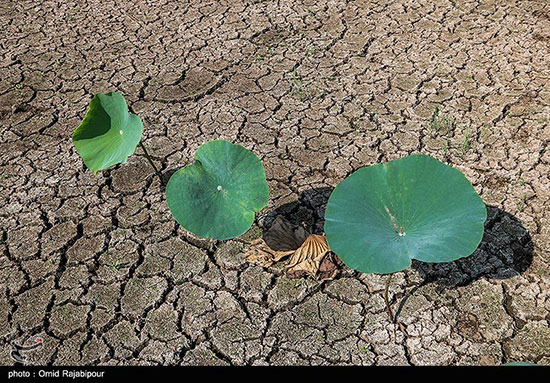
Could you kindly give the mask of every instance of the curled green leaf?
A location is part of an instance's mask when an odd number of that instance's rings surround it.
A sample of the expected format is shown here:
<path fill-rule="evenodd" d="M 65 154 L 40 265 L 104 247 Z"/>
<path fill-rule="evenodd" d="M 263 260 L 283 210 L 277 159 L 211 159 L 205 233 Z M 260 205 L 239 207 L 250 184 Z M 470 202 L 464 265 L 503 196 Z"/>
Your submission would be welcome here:
<path fill-rule="evenodd" d="M 96 94 L 91 101 L 86 115 L 80 126 L 73 132 L 72 139 L 77 151 L 82 158 L 85 164 L 94 174 L 117 164 L 126 162 L 128 157 L 134 153 L 141 139 L 143 128 L 142 122 L 137 115 L 129 113 L 127 103 L 122 95 L 115 92 L 104 94 Z"/>

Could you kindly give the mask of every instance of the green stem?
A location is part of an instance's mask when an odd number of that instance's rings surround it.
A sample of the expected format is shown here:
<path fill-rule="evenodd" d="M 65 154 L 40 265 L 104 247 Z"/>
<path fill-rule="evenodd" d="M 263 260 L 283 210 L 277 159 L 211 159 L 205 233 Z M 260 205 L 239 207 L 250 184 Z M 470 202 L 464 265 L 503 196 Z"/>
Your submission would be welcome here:
<path fill-rule="evenodd" d="M 393 323 L 395 323 L 395 318 L 392 311 L 389 303 L 388 292 L 392 274 L 389 274 L 387 279 L 386 281 L 384 293 L 384 298 L 388 313 L 390 320 Z"/>
<path fill-rule="evenodd" d="M 141 140 L 139 143 L 139 144 L 143 151 L 148 161 L 154 169 L 156 173 L 160 180 L 161 184 L 163 184 L 163 182 L 162 175 L 153 162 L 145 147 L 142 142 Z"/>

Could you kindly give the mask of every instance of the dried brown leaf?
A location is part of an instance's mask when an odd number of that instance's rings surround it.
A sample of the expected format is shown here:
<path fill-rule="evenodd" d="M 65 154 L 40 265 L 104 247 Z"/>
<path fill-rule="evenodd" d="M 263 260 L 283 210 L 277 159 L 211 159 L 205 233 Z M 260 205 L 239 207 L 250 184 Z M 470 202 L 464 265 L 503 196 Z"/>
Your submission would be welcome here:
<path fill-rule="evenodd" d="M 344 264 L 336 254 L 330 251 L 322 260 L 319 268 L 317 278 L 320 280 L 331 280 L 335 278 L 338 272 Z"/>
<path fill-rule="evenodd" d="M 296 250 L 290 259 L 287 268 L 287 272 L 292 276 L 301 275 L 304 273 L 316 278 L 321 262 L 327 253 L 330 252 L 325 236 L 311 234 L 305 241 L 300 248 Z"/>
<path fill-rule="evenodd" d="M 269 230 L 265 233 L 263 238 L 257 239 L 252 242 L 246 247 L 244 257 L 249 262 L 264 267 L 268 267 L 286 257 L 292 255 L 286 268 L 289 277 L 296 278 L 308 275 L 321 280 L 334 278 L 342 264 L 338 257 L 330 251 L 325 236 L 314 234 L 310 235 L 301 227 L 295 226 L 278 216 Z"/>
<path fill-rule="evenodd" d="M 264 267 L 268 267 L 289 255 L 294 253 L 294 251 L 300 247 L 307 237 L 307 233 L 303 228 L 294 226 L 279 216 L 275 220 L 270 228 L 266 232 L 262 238 L 254 240 L 245 249 L 244 258 L 249 262 Z"/>
<path fill-rule="evenodd" d="M 245 249 L 244 257 L 247 262 L 254 264 L 264 267 L 268 267 L 272 265 L 272 264 L 293 253 L 294 251 L 292 250 L 284 252 L 285 251 L 275 251 L 270 248 L 262 238 L 255 240 L 248 245 Z"/>
<path fill-rule="evenodd" d="M 289 251 L 298 249 L 305 241 L 308 235 L 305 229 L 299 226 L 292 225 L 291 223 L 279 216 L 274 221 L 270 228 L 266 232 L 263 237 L 267 245 L 272 249 L 276 251 Z"/>

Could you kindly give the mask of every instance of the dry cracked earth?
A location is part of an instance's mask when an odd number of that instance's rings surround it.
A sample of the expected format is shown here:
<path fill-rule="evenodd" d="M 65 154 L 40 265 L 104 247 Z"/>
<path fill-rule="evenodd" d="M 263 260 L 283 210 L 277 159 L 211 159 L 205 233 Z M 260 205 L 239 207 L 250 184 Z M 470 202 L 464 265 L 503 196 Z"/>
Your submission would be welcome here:
<path fill-rule="evenodd" d="M 0 10 L 0 232 L 0 364 L 81 365 L 320 365 L 496 365 L 518 360 L 550 365 L 550 92 L 550 6 L 542 1 L 512 0 L 371 0 L 87 1 L 3 1 Z M 263 269 L 243 261 L 242 246 L 258 237 L 277 214 L 308 227 L 311 232 L 322 234 L 324 206 L 332 189 L 355 169 L 416 153 L 428 154 L 463 171 L 487 204 L 489 214 L 483 241 L 471 257 L 447 264 L 416 264 L 392 277 L 390 300 L 406 333 L 388 320 L 383 299 L 385 276 L 360 274 L 344 267 L 333 281 L 287 278 L 282 264 Z M 184 231 L 172 218 L 165 202 L 164 189 L 140 149 L 126 163 L 95 175 L 85 168 L 70 139 L 83 117 L 93 93 L 120 91 L 144 122 L 144 144 L 166 177 L 192 160 L 197 147 L 211 139 L 226 139 L 251 149 L 263 160 L 270 188 L 270 201 L 250 231 L 238 239 L 222 242 L 197 238 Z M 41 340 L 38 346 L 14 356 L 13 343 L 30 346 Z"/>

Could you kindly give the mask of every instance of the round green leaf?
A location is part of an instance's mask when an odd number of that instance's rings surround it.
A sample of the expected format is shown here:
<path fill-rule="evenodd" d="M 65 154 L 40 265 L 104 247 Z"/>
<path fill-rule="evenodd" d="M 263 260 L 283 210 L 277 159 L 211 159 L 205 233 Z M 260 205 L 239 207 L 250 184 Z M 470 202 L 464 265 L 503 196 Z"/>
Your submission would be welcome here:
<path fill-rule="evenodd" d="M 482 239 L 487 212 L 483 202 L 470 183 L 460 171 L 444 164 L 431 157 L 423 155 L 413 155 L 393 161 L 359 169 L 339 184 L 332 193 L 327 204 L 325 216 L 325 231 L 330 248 L 337 254 L 348 267 L 362 272 L 386 274 L 409 268 L 412 259 L 427 262 L 449 262 L 469 255 L 474 252 Z"/>
<path fill-rule="evenodd" d="M 133 154 L 141 139 L 143 128 L 142 122 L 138 116 L 128 112 L 128 107 L 124 98 L 121 94 L 114 92 L 104 94 L 96 94 L 91 100 L 87 114 L 81 124 L 74 132 L 72 138 L 77 151 L 82 158 L 86 166 L 94 173 L 108 168 L 119 163 L 125 163 L 128 156 Z"/>
<path fill-rule="evenodd" d="M 166 190 L 166 197 L 169 208 L 175 219 L 187 230 L 199 236 L 207 238 L 226 239 L 237 237 L 247 231 L 251 226 L 254 220 L 255 212 L 260 210 L 267 204 L 269 192 L 264 169 L 262 163 L 254 153 L 239 145 L 235 145 L 223 140 L 214 140 L 203 145 L 196 151 L 195 162 L 175 172 L 169 180 Z"/>

